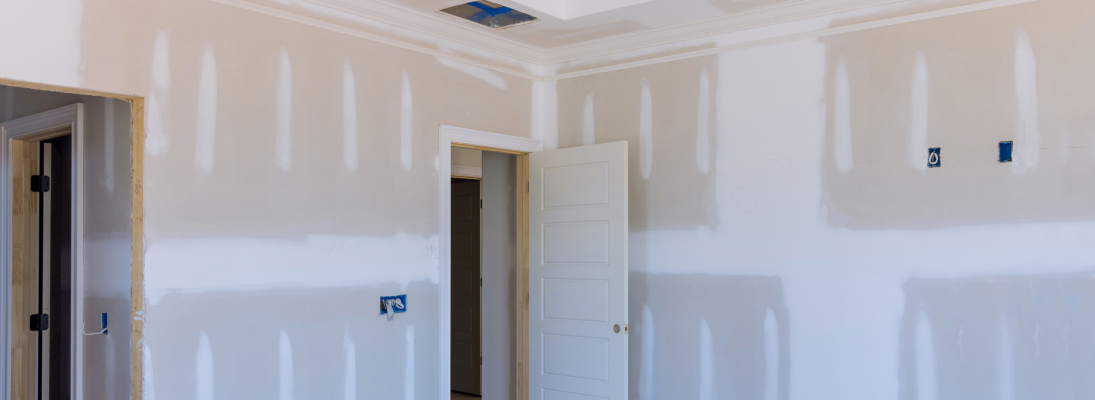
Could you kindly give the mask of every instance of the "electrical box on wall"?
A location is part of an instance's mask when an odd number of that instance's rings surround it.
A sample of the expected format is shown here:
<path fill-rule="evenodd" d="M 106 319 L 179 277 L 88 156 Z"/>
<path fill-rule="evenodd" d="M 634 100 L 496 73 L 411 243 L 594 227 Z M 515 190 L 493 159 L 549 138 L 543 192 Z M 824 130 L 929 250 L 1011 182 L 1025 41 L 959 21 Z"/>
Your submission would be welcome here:
<path fill-rule="evenodd" d="M 395 296 L 382 296 L 380 299 L 380 315 L 386 315 L 389 321 L 394 318 L 394 314 L 406 312 L 406 294 Z"/>
<path fill-rule="evenodd" d="M 928 148 L 928 168 L 939 168 L 941 165 L 941 148 L 937 147 L 933 148 Z"/>
<path fill-rule="evenodd" d="M 1013 150 L 1013 141 L 1003 141 L 999 143 L 998 148 L 999 155 L 998 162 L 1003 163 L 1012 162 Z"/>

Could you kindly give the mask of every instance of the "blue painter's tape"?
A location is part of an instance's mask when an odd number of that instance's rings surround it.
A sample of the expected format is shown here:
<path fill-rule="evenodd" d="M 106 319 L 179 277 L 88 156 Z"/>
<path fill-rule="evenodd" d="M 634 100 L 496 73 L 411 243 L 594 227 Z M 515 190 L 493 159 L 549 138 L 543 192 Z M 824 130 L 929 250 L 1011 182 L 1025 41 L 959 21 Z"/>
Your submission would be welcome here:
<path fill-rule="evenodd" d="M 928 149 L 928 168 L 939 168 L 941 165 L 941 148 L 937 147 Z"/>
<path fill-rule="evenodd" d="M 382 296 L 380 299 L 380 314 L 385 316 L 388 312 L 387 300 L 397 300 L 393 305 L 392 310 L 396 313 L 402 313 L 406 312 L 406 308 L 407 304 L 406 296 L 404 293 L 403 295 L 393 296 Z"/>
<path fill-rule="evenodd" d="M 1001 163 L 1013 162 L 1013 141 L 1001 141 L 998 146 L 999 152 L 999 156 L 998 161 Z"/>

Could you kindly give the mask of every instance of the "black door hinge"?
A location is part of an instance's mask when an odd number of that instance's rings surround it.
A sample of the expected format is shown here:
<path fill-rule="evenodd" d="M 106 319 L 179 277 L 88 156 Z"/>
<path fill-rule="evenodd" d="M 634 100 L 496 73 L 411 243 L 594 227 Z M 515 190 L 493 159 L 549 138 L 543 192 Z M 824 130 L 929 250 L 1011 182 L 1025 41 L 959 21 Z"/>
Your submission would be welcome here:
<path fill-rule="evenodd" d="M 35 314 L 30 316 L 30 331 L 43 331 L 48 330 L 49 326 L 49 318 L 48 314 Z"/>
<path fill-rule="evenodd" d="M 31 177 L 31 191 L 41 193 L 49 192 L 50 188 L 50 177 L 43 175 L 35 175 Z"/>

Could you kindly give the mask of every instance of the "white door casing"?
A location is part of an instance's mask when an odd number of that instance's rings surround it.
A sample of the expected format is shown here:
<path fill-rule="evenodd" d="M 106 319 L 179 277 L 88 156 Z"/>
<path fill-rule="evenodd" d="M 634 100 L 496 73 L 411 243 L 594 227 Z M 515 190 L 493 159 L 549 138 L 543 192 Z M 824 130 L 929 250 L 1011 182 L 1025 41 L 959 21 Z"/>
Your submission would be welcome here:
<path fill-rule="evenodd" d="M 628 196 L 627 141 L 530 153 L 529 236 L 529 291 L 529 400 L 627 400 L 627 320 L 628 276 L 627 243 Z"/>

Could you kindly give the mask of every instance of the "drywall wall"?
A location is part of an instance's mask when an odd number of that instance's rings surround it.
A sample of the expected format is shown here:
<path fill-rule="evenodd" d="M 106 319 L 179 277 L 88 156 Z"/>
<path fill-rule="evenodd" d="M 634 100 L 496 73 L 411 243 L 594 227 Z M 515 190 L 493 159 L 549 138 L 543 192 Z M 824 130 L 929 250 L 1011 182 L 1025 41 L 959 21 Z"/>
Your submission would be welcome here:
<path fill-rule="evenodd" d="M 462 148 L 456 147 L 451 150 L 452 154 L 451 156 L 452 164 L 455 166 L 482 167 L 482 151 L 480 150 Z"/>
<path fill-rule="evenodd" d="M 621 140 L 631 140 L 631 393 L 634 398 L 724 398 L 739 395 L 770 399 L 1091 398 L 1088 363 L 1086 277 L 1091 274 L 1092 192 L 1085 184 L 1092 170 L 1093 140 L 1089 120 L 1090 23 L 1095 6 L 1080 0 L 1047 0 L 576 78 L 531 84 L 526 80 L 214 2 L 52 0 L 4 4 L 0 22 L 0 78 L 146 96 L 145 205 L 147 316 L 142 397 L 166 399 L 331 398 L 431 399 L 436 394 L 436 126 L 445 124 L 543 139 L 548 148 Z M 390 323 L 376 314 L 378 296 L 407 293 L 409 310 Z M 915 152 L 921 144 L 944 147 L 942 169 L 922 169 Z M 1016 140 L 1016 163 L 995 164 L 995 143 Z M 859 21 L 851 14 L 822 25 L 835 28 Z M 57 28 L 27 35 L 42 25 Z"/>
<path fill-rule="evenodd" d="M 516 373 L 517 369 L 517 242 L 517 161 L 514 155 L 491 152 L 483 152 L 482 160 L 483 164 L 482 195 L 483 200 L 481 242 L 482 284 L 481 299 L 482 343 L 482 398 L 488 400 L 517 399 Z"/>
<path fill-rule="evenodd" d="M 1 5 L 0 23 L 0 77 L 145 97 L 144 212 L 146 302 L 142 387 L 144 399 L 206 399 L 337 398 L 432 399 L 437 394 L 437 126 L 444 124 L 528 137 L 531 129 L 531 83 L 523 79 L 211 1 L 60 0 Z M 408 310 L 390 322 L 378 314 L 379 296 L 408 294 Z M 117 179 L 115 195 L 129 184 Z M 117 139 L 116 146 L 129 146 L 129 139 Z M 57 27 L 32 35 L 39 26 Z"/>
<path fill-rule="evenodd" d="M 453 147 L 451 150 L 451 175 L 470 178 L 480 178 L 482 175 L 482 150 Z"/>
<path fill-rule="evenodd" d="M 1073 0 L 1041 1 L 558 81 L 545 114 L 558 114 L 558 147 L 630 140 L 631 395 L 633 399 L 1081 399 L 1095 395 L 1090 377 L 1092 296 L 1089 285 L 1095 269 L 1090 243 L 1095 239 L 1095 191 L 1088 183 L 1095 169 L 1095 136 L 1091 116 L 1095 47 L 1090 40 L 1095 3 Z M 1015 162 L 997 163 L 997 143 L 1015 141 Z M 942 147 L 942 168 L 927 169 L 927 147 Z M 834 27 L 855 23 L 857 16 L 830 22 Z"/>
<path fill-rule="evenodd" d="M 128 102 L 91 96 L 82 96 L 0 86 L 0 122 L 20 118 L 79 102 L 84 104 L 84 157 L 79 166 L 84 169 L 84 265 L 82 286 L 83 290 L 84 314 L 71 329 L 97 332 L 100 328 L 100 313 L 108 313 L 109 335 L 83 336 L 84 399 L 118 399 L 128 393 L 130 385 L 130 370 L 131 258 L 131 135 L 131 110 Z"/>

